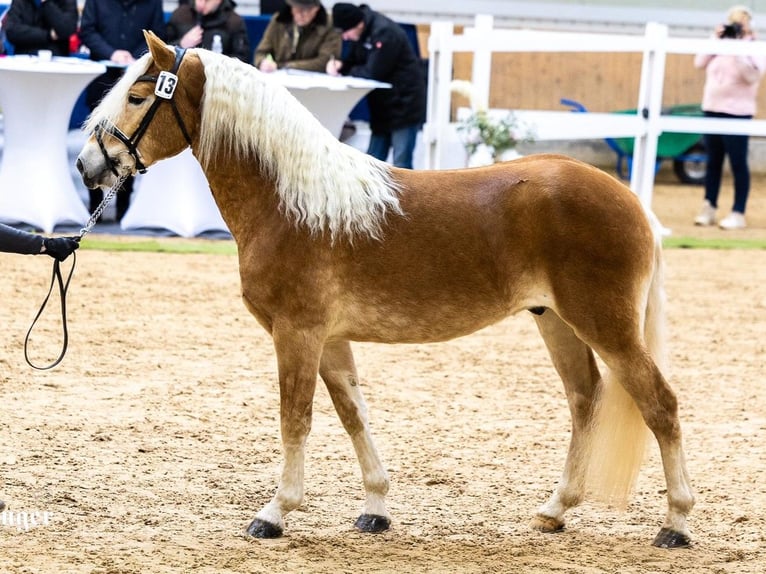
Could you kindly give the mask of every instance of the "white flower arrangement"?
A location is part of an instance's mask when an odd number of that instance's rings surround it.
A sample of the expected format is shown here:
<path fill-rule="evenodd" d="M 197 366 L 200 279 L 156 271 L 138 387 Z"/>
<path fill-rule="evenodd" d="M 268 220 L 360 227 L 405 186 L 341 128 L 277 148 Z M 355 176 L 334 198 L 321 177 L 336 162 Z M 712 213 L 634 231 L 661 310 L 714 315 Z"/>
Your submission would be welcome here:
<path fill-rule="evenodd" d="M 450 85 L 452 92 L 467 98 L 470 104 L 471 111 L 470 115 L 458 121 L 457 129 L 461 136 L 463 144 L 469 155 L 473 155 L 482 145 L 487 146 L 494 162 L 505 152 L 515 148 L 520 141 L 531 141 L 531 136 L 526 132 L 522 133 L 522 129 L 513 113 L 509 112 L 498 119 L 484 107 L 478 104 L 473 84 L 465 80 L 453 80 Z"/>

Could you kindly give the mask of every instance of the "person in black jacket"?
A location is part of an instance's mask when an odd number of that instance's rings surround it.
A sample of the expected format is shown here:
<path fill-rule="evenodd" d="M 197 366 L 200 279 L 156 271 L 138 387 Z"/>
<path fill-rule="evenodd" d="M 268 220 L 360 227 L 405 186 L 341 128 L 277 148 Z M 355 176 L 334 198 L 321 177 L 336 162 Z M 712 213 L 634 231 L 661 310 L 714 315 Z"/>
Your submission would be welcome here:
<path fill-rule="evenodd" d="M 210 50 L 214 48 L 213 39 L 217 34 L 221 39 L 221 52 L 226 55 L 234 57 L 247 63 L 250 58 L 250 48 L 246 25 L 244 19 L 235 11 L 236 3 L 232 0 L 196 0 L 187 4 L 181 5 L 172 13 L 166 28 L 167 33 L 166 42 L 176 44 L 183 48 L 201 47 Z"/>
<path fill-rule="evenodd" d="M 0 224 L 0 252 L 35 255 L 43 253 L 62 262 L 74 251 L 79 247 L 79 237 L 71 237 L 47 238 L 41 235 L 20 230 L 4 224 Z"/>
<path fill-rule="evenodd" d="M 129 65 L 147 51 L 143 30 L 150 30 L 164 40 L 165 34 L 165 25 L 162 0 L 85 0 L 80 27 L 80 40 L 90 51 L 91 60 L 111 62 L 106 73 L 98 77 L 87 87 L 86 102 L 91 111 L 96 107 L 104 95 L 122 75 L 125 66 Z M 129 177 L 117 193 L 117 221 L 121 220 L 128 208 L 133 187 L 133 177 Z M 89 191 L 91 213 L 97 208 L 103 197 L 103 192 L 99 189 Z"/>
<path fill-rule="evenodd" d="M 0 223 L 0 252 L 35 255 L 44 253 L 59 261 L 63 261 L 74 251 L 79 248 L 79 237 L 46 238 L 38 234 L 26 232 Z M 0 499 L 0 513 L 5 509 L 5 502 Z"/>
<path fill-rule="evenodd" d="M 350 42 L 348 54 L 343 60 L 330 60 L 326 70 L 329 75 L 350 75 L 390 83 L 391 89 L 374 89 L 367 97 L 370 115 L 371 136 L 367 153 L 385 161 L 391 148 L 393 152 L 393 165 L 413 169 L 412 161 L 417 133 L 425 120 L 426 102 L 426 81 L 421 63 L 401 26 L 366 5 L 357 6 L 349 3 L 336 3 L 332 9 L 333 24 L 342 31 L 342 40 Z"/>
<path fill-rule="evenodd" d="M 69 37 L 76 32 L 78 17 L 77 5 L 76 0 L 13 0 L 7 14 L 4 26 L 7 39 L 13 46 L 15 54 L 36 54 L 40 50 L 50 50 L 54 56 L 69 56 Z"/>

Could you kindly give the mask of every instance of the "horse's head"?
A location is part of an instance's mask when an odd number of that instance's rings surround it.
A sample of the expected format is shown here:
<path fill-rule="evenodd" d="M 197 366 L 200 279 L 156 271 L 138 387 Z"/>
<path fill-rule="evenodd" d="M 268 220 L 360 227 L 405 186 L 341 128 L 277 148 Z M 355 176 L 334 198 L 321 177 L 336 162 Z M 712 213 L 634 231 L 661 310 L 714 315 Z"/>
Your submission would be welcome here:
<path fill-rule="evenodd" d="M 143 171 L 149 166 L 160 160 L 177 154 L 191 144 L 199 130 L 199 111 L 204 82 L 204 74 L 198 56 L 181 49 L 168 46 L 152 33 L 144 31 L 149 52 L 128 68 L 122 78 L 108 93 L 86 122 L 85 129 L 91 135 L 79 154 L 76 164 L 87 188 L 110 188 L 117 179 Z"/>

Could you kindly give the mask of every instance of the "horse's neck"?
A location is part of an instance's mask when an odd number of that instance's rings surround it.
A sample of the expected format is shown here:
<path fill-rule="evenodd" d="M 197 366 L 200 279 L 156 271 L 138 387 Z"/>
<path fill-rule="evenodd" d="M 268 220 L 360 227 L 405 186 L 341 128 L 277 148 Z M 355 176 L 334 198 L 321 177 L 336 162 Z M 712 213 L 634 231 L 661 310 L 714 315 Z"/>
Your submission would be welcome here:
<path fill-rule="evenodd" d="M 275 180 L 262 173 L 256 158 L 248 161 L 225 160 L 219 155 L 208 166 L 203 168 L 215 201 L 224 221 L 236 240 L 250 235 L 254 230 L 269 228 L 272 220 L 280 217 Z"/>

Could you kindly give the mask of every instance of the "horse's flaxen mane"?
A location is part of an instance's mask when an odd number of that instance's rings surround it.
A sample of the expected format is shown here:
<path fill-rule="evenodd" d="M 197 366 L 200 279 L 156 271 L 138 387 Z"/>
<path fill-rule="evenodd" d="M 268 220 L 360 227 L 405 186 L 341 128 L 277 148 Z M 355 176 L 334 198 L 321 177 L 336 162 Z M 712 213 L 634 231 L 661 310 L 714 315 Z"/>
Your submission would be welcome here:
<path fill-rule="evenodd" d="M 195 50 L 205 69 L 205 87 L 201 118 L 199 159 L 204 168 L 221 151 L 240 160 L 257 157 L 263 170 L 275 178 L 281 206 L 287 215 L 317 234 L 328 230 L 332 239 L 344 235 L 351 239 L 358 233 L 378 238 L 382 219 L 388 211 L 400 213 L 398 191 L 391 178 L 388 165 L 342 143 L 321 125 L 319 121 L 284 88 L 250 65 L 203 50 Z"/>
<path fill-rule="evenodd" d="M 318 234 L 328 231 L 332 240 L 344 235 L 350 239 L 359 234 L 379 238 L 381 223 L 387 212 L 400 213 L 398 189 L 392 180 L 389 165 L 340 142 L 304 107 L 284 88 L 249 64 L 203 50 L 193 49 L 203 64 L 206 78 L 201 115 L 199 160 L 205 169 L 221 150 L 232 159 L 243 161 L 257 157 L 261 168 L 275 180 L 281 207 L 287 216 Z M 125 74 L 88 118 L 83 128 L 90 134 L 103 119 L 116 123 L 124 109 L 129 88 L 149 67 L 152 57 L 147 53 L 127 69 Z"/>

